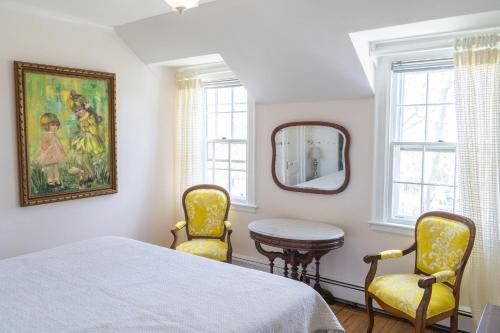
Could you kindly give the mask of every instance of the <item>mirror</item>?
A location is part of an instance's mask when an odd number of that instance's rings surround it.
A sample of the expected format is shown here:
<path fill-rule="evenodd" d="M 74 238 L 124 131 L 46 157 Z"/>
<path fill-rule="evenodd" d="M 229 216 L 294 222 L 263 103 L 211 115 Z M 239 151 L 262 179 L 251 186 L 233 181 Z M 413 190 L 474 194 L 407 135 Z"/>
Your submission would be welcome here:
<path fill-rule="evenodd" d="M 308 121 L 306 122 L 297 122 L 284 124 L 278 127 L 273 131 L 272 138 L 273 157 L 272 162 L 272 175 L 275 182 L 280 188 L 290 191 L 324 194 L 333 194 L 341 192 L 347 187 L 350 175 L 349 154 L 350 137 L 346 129 L 336 123 Z"/>

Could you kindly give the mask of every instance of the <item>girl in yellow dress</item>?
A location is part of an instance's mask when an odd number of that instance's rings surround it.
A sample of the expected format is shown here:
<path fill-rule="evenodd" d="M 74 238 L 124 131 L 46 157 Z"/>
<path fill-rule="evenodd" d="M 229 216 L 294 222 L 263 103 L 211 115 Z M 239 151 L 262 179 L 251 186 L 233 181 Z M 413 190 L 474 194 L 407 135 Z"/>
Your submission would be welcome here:
<path fill-rule="evenodd" d="M 96 177 L 96 172 L 93 163 L 93 158 L 94 158 L 105 151 L 103 140 L 100 135 L 99 124 L 101 123 L 102 119 L 88 103 L 85 98 L 74 91 L 71 92 L 72 105 L 72 109 L 76 116 L 79 122 L 79 130 L 71 140 L 71 149 L 78 154 L 80 165 L 83 171 L 83 173 L 80 185 L 93 182 Z"/>

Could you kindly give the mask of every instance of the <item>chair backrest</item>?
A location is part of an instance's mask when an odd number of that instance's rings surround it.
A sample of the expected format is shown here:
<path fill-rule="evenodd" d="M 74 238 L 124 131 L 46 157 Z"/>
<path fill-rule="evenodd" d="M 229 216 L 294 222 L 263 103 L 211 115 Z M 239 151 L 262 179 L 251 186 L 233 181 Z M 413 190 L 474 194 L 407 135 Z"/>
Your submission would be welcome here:
<path fill-rule="evenodd" d="M 183 195 L 183 205 L 187 226 L 186 231 L 189 239 L 194 238 L 224 238 L 226 231 L 224 222 L 227 218 L 230 205 L 230 196 L 224 188 L 214 185 L 204 184 L 191 187 L 186 190 Z"/>
<path fill-rule="evenodd" d="M 459 287 L 463 271 L 466 263 L 471 253 L 475 237 L 475 225 L 470 219 L 454 214 L 442 212 L 430 212 L 422 215 L 418 220 L 415 228 L 416 255 L 415 272 L 428 275 L 441 271 L 446 270 L 458 271 L 455 278 L 448 280 L 449 285 Z"/>

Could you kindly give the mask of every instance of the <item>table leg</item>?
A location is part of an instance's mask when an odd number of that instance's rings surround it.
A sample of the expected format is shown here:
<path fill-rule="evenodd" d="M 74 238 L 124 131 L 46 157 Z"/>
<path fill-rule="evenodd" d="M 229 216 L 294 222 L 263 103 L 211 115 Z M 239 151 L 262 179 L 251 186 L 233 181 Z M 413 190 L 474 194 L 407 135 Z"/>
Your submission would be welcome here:
<path fill-rule="evenodd" d="M 298 255 L 299 255 L 298 251 L 291 251 L 290 254 L 290 263 L 292 267 L 291 268 L 291 278 L 295 280 L 298 280 L 298 275 L 299 277 L 298 270 L 299 263 L 298 260 Z"/>
<path fill-rule="evenodd" d="M 314 256 L 316 266 L 315 283 L 313 288 L 321 295 L 328 304 L 333 304 L 334 302 L 334 298 L 333 294 L 329 291 L 325 289 L 323 289 L 320 285 L 320 275 L 319 270 L 320 260 L 323 255 L 327 253 L 328 252 L 319 252 L 321 253 L 316 253 Z"/>
<path fill-rule="evenodd" d="M 319 287 L 320 277 L 319 269 L 320 261 L 319 262 L 320 257 L 316 257 L 316 263 L 315 261 L 316 268 L 315 281 L 314 288 L 315 288 Z"/>
<path fill-rule="evenodd" d="M 305 283 L 308 284 L 309 284 L 308 278 L 307 275 L 307 266 L 309 265 L 305 264 L 302 264 L 302 271 L 300 280 Z"/>
<path fill-rule="evenodd" d="M 284 276 L 287 277 L 288 277 L 289 273 L 288 275 L 288 263 L 287 254 L 287 250 L 283 250 L 283 253 L 285 257 L 284 262 Z"/>
<path fill-rule="evenodd" d="M 285 260 L 286 258 L 283 254 L 283 253 L 268 251 L 264 250 L 261 245 L 259 241 L 255 241 L 255 245 L 258 252 L 262 254 L 268 258 L 270 262 L 269 264 L 270 268 L 270 273 L 273 273 L 274 269 L 274 262 L 276 258 L 280 258 Z"/>

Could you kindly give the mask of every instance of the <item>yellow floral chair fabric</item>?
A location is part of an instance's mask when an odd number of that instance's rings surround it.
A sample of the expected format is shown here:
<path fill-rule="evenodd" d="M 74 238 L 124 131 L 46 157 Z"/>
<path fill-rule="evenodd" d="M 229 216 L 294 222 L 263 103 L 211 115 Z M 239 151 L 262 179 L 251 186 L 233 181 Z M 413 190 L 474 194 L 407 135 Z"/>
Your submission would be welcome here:
<path fill-rule="evenodd" d="M 193 240 L 185 242 L 177 246 L 176 250 L 216 260 L 221 261 L 227 261 L 228 244 L 224 242 L 219 240 L 205 239 L 193 239 Z"/>
<path fill-rule="evenodd" d="M 232 248 L 230 240 L 230 236 L 232 232 L 231 223 L 227 221 L 227 217 L 230 206 L 230 200 L 229 195 L 226 190 L 218 186 L 212 185 L 197 185 L 186 190 L 183 196 L 183 205 L 185 216 L 185 221 L 181 221 L 176 224 L 175 228 L 171 231 L 174 236 L 174 241 L 171 246 L 172 249 L 212 259 L 231 263 L 232 259 Z M 182 229 L 186 226 L 187 241 L 177 246 L 177 231 Z"/>
<path fill-rule="evenodd" d="M 422 272 L 426 274 L 432 274 L 446 270 L 450 270 L 454 271 L 460 264 L 467 249 L 470 237 L 470 232 L 467 226 L 445 218 L 435 217 L 428 217 L 421 220 L 417 229 L 417 238 L 419 241 L 417 245 L 417 268 Z M 454 277 L 447 282 L 454 283 Z"/>
<path fill-rule="evenodd" d="M 186 220 L 189 220 L 188 231 L 191 236 L 200 236 L 221 237 L 224 232 L 224 224 L 226 212 L 228 205 L 228 199 L 224 193 L 216 189 L 198 189 L 190 192 L 185 196 L 184 203 L 187 216 Z"/>
<path fill-rule="evenodd" d="M 424 332 L 426 326 L 451 316 L 451 332 L 456 333 L 458 329 L 458 312 L 461 278 L 472 248 L 475 236 L 475 227 L 472 221 L 464 217 L 450 213 L 436 212 L 431 212 L 423 215 L 418 219 L 415 230 L 415 243 L 409 248 L 405 250 L 388 250 L 375 255 L 366 255 L 364 261 L 371 264 L 370 270 L 365 281 L 365 298 L 370 321 L 368 332 L 373 330 L 373 311 L 372 300 L 375 299 L 383 309 L 392 314 L 405 318 L 414 324 L 417 332 Z M 376 277 L 377 261 L 402 257 L 416 250 L 415 270 L 413 274 L 393 274 Z"/>
<path fill-rule="evenodd" d="M 376 296 L 386 304 L 405 313 L 414 318 L 416 317 L 416 312 L 424 294 L 424 290 L 418 286 L 418 281 L 425 276 L 414 274 L 392 274 L 378 277 L 370 284 L 368 291 Z M 426 319 L 447 311 L 452 310 L 455 306 L 455 299 L 451 289 L 442 283 L 437 283 L 432 286 L 432 292 L 430 302 L 427 310 Z"/>

